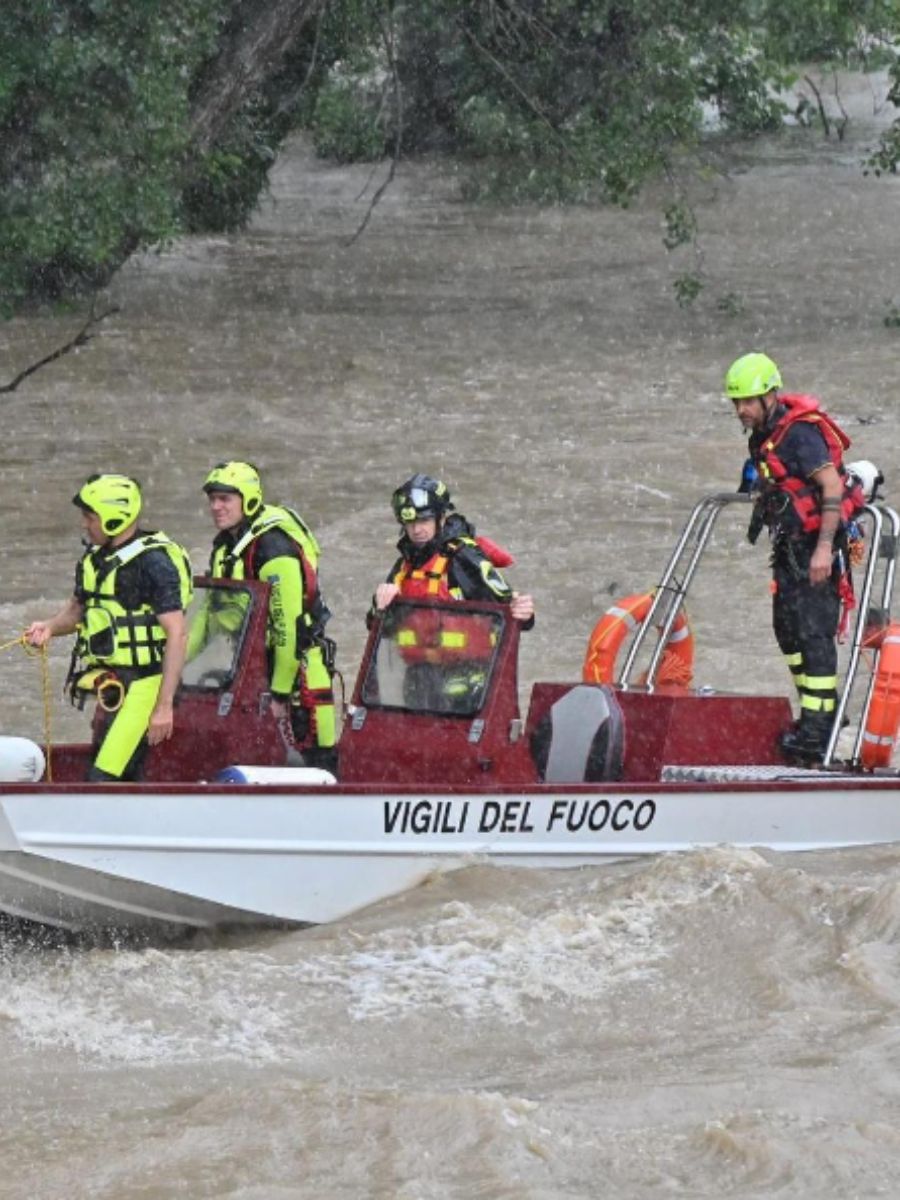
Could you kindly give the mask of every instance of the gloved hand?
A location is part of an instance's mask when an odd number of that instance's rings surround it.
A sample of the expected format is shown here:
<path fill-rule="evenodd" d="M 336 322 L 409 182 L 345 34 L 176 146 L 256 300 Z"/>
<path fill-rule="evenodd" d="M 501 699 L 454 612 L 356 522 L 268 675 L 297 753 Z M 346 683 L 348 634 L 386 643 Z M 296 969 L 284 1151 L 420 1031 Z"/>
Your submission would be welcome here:
<path fill-rule="evenodd" d="M 759 499 L 754 504 L 752 510 L 747 532 L 747 537 L 748 541 L 752 546 L 756 543 L 764 526 L 764 506 Z"/>

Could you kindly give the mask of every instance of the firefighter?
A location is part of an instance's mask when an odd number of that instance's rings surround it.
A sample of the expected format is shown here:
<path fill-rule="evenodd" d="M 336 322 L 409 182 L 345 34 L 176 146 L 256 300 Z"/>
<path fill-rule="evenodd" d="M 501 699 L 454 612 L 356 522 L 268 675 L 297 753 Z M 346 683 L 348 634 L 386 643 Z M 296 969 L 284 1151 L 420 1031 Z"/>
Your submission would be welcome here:
<path fill-rule="evenodd" d="M 788 759 L 807 766 L 821 761 L 830 739 L 837 699 L 837 637 L 842 608 L 852 607 L 853 597 L 848 563 L 847 526 L 865 501 L 858 480 L 847 474 L 842 458 L 850 440 L 811 396 L 783 393 L 781 373 L 771 358 L 761 353 L 749 353 L 736 360 L 727 371 L 724 387 L 749 438 L 748 451 L 754 472 L 745 470 L 741 490 L 751 490 L 756 497 L 748 537 L 755 543 L 764 525 L 769 531 L 772 549 L 773 629 L 800 698 L 800 720 L 782 738 L 782 749 Z"/>
<path fill-rule="evenodd" d="M 292 735 L 307 765 L 337 770 L 335 703 L 333 693 L 334 643 L 323 634 L 330 614 L 322 599 L 318 578 L 319 544 L 302 518 L 289 507 L 264 504 L 262 484 L 256 467 L 240 460 L 216 464 L 203 484 L 216 532 L 208 571 L 214 578 L 253 579 L 271 584 L 268 630 L 271 710 L 276 720 L 290 719 Z M 228 621 L 230 610 L 206 606 L 190 629 L 188 657 L 194 657 L 205 643 L 210 621 Z M 239 627 L 243 613 L 230 614 Z"/>
<path fill-rule="evenodd" d="M 403 531 L 397 546 L 400 553 L 385 582 L 377 587 L 367 621 L 388 608 L 396 598 L 479 600 L 509 604 L 512 616 L 527 630 L 534 625 L 534 604 L 531 595 L 514 593 L 498 568 L 513 564 L 511 556 L 486 538 L 477 538 L 473 526 L 460 514 L 456 513 L 446 484 L 426 474 L 417 474 L 398 487 L 392 497 L 393 512 Z M 445 617 L 441 622 L 443 640 L 459 642 L 455 647 L 445 646 L 439 665 L 431 661 L 433 651 L 426 649 L 428 613 L 421 613 L 395 634 L 408 668 L 404 691 L 410 707 L 468 709 L 485 684 L 485 665 L 492 651 L 490 644 L 475 645 L 472 623 L 461 622 L 457 631 Z"/>
<path fill-rule="evenodd" d="M 377 611 L 385 609 L 397 595 L 427 598 L 447 598 L 497 601 L 510 604 L 511 614 L 527 628 L 534 624 L 534 605 L 532 596 L 513 592 L 499 571 L 498 566 L 512 565 L 512 558 L 485 538 L 476 539 L 474 529 L 461 514 L 456 513 L 447 485 L 425 474 L 416 474 L 393 492 L 392 507 L 403 533 L 397 545 L 400 554 L 385 582 L 376 589 L 373 608 Z"/>
<path fill-rule="evenodd" d="M 43 646 L 54 636 L 77 633 L 68 683 L 73 702 L 82 706 L 90 693 L 96 694 L 101 715 L 95 723 L 94 758 L 87 777 L 89 781 L 139 780 L 147 748 L 170 738 L 174 727 L 173 703 L 185 658 L 186 636 L 185 610 L 191 598 L 191 569 L 186 551 L 161 532 L 147 532 L 136 527 L 143 500 L 138 482 L 122 474 L 91 475 L 72 500 L 81 511 L 88 547 L 77 566 L 74 594 L 51 619 L 31 623 L 23 635 L 32 646 Z"/>

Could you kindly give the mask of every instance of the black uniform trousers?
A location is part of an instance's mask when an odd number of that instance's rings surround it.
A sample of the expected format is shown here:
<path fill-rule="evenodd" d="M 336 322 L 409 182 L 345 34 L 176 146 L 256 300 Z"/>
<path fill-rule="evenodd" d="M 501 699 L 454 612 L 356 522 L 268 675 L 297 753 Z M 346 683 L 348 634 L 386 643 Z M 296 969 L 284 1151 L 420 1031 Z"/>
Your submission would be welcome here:
<path fill-rule="evenodd" d="M 814 712 L 833 713 L 837 697 L 837 648 L 836 641 L 841 605 L 839 590 L 841 569 L 836 557 L 831 575 L 823 584 L 813 586 L 809 580 L 809 563 L 817 541 L 815 537 L 789 538 L 783 535 L 774 544 L 772 559 L 773 578 L 775 587 L 773 599 L 773 628 L 778 645 L 787 660 L 800 696 L 801 714 Z"/>

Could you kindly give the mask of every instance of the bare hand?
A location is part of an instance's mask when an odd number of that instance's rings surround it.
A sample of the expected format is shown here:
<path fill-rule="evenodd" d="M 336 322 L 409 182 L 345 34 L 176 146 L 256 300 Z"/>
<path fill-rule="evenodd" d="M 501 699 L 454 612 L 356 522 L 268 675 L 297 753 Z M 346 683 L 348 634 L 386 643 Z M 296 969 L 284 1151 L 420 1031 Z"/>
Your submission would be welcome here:
<path fill-rule="evenodd" d="M 511 616 L 518 621 L 525 622 L 531 619 L 534 615 L 535 610 L 532 596 L 528 594 L 520 594 L 514 592 L 512 598 L 510 605 Z"/>
<path fill-rule="evenodd" d="M 273 697 L 270 702 L 270 710 L 273 716 L 277 720 L 281 720 L 286 718 L 289 714 L 289 706 L 287 702 Z"/>
<path fill-rule="evenodd" d="M 45 621 L 35 621 L 26 628 L 23 635 L 27 643 L 36 647 L 41 647 L 47 644 L 53 636 L 49 622 Z"/>
<path fill-rule="evenodd" d="M 833 550 L 828 544 L 818 544 L 814 550 L 810 560 L 809 577 L 811 585 L 816 586 L 825 583 L 831 575 L 833 563 Z"/>
<path fill-rule="evenodd" d="M 377 611 L 382 611 L 388 607 L 399 594 L 399 588 L 396 584 L 390 583 L 382 583 L 376 588 L 375 597 L 375 606 Z"/>
<path fill-rule="evenodd" d="M 151 714 L 147 732 L 147 739 L 151 747 L 171 738 L 174 726 L 174 718 L 173 707 L 171 703 L 158 703 Z"/>

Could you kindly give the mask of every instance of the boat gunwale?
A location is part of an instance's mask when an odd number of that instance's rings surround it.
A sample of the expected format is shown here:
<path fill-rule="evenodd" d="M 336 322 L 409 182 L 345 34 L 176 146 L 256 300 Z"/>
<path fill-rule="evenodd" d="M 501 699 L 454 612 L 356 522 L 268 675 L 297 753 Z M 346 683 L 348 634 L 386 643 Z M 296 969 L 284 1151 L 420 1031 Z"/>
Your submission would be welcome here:
<path fill-rule="evenodd" d="M 649 780 L 584 782 L 559 784 L 540 782 L 525 784 L 458 784 L 448 785 L 437 782 L 380 784 L 372 783 L 301 784 L 288 782 L 244 783 L 191 782 L 95 783 L 41 781 L 37 782 L 0 783 L 0 797 L 30 795 L 153 796 L 277 795 L 336 799 L 341 796 L 390 795 L 490 796 L 621 795 L 649 792 L 667 795 L 679 795 L 703 792 L 719 793 L 782 792 L 853 790 L 879 791 L 900 788 L 900 770 L 888 776 L 837 774 L 832 778 L 749 779 L 670 781 Z"/>

